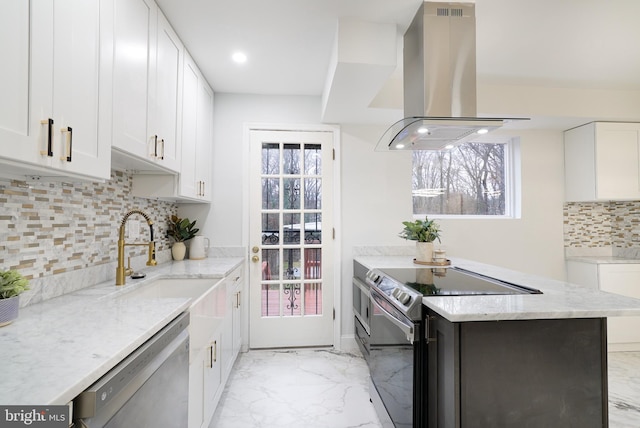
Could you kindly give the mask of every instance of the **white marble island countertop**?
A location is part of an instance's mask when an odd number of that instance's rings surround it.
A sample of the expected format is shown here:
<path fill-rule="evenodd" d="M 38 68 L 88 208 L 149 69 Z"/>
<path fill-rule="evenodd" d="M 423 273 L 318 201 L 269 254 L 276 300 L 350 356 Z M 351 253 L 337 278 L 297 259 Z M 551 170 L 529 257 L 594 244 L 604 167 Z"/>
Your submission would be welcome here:
<path fill-rule="evenodd" d="M 190 298 L 143 298 L 121 299 L 123 294 L 161 278 L 223 278 L 244 261 L 239 257 L 230 257 L 168 263 L 144 270 L 148 277 L 140 280 L 128 279 L 124 286 L 116 287 L 113 280 L 20 309 L 19 317 L 10 325 L 0 328 L 0 360 L 4 362 L 5 368 L 0 385 L 0 403 L 4 405 L 27 405 L 66 404 L 105 374 L 119 362 L 190 306 Z"/>
<path fill-rule="evenodd" d="M 467 260 L 452 258 L 452 265 L 515 284 L 540 290 L 543 294 L 511 295 L 439 296 L 423 297 L 423 304 L 452 322 L 511 320 L 522 319 L 596 318 L 640 315 L 640 300 L 587 288 L 582 286 Z M 380 268 L 425 267 L 416 265 L 411 256 L 361 256 L 354 259 L 368 268 Z"/>

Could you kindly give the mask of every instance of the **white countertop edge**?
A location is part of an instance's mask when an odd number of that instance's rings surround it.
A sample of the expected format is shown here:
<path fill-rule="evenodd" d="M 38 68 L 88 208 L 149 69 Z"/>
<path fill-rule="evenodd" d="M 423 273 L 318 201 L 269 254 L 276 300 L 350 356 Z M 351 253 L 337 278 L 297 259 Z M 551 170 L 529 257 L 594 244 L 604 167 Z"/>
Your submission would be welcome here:
<path fill-rule="evenodd" d="M 640 259 L 633 259 L 620 257 L 608 256 L 569 256 L 565 257 L 565 261 L 572 261 L 585 263 L 592 264 L 640 264 Z"/>
<path fill-rule="evenodd" d="M 477 262 L 451 257 L 452 265 L 495 278 L 540 290 L 544 294 L 518 295 L 455 296 L 443 296 L 423 297 L 423 304 L 452 322 L 574 318 L 596 318 L 640 315 L 640 300 L 587 288 L 583 286 Z M 402 256 L 362 256 L 354 259 L 368 268 L 425 267 L 414 264 L 412 257 Z"/>

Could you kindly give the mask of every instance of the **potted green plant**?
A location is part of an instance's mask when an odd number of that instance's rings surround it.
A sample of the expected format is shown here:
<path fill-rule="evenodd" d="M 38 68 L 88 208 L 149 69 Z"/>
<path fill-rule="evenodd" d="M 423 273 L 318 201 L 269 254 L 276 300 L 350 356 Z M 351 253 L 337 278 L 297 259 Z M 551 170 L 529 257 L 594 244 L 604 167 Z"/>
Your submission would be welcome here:
<path fill-rule="evenodd" d="M 406 221 L 402 222 L 404 228 L 399 235 L 403 239 L 416 241 L 416 256 L 415 261 L 418 263 L 427 263 L 429 264 L 433 262 L 433 243 L 436 239 L 440 242 L 440 226 L 432 220 L 425 216 L 425 220 Z"/>
<path fill-rule="evenodd" d="M 12 270 L 8 270 L 6 271 L 0 271 L 0 327 L 8 324 L 17 318 L 19 307 L 19 295 L 23 292 L 29 289 L 29 281 L 21 275 L 18 271 Z"/>
<path fill-rule="evenodd" d="M 187 218 L 180 218 L 175 215 L 171 215 L 168 222 L 167 236 L 175 241 L 174 245 L 172 247 L 172 256 L 174 260 L 184 260 L 186 249 L 184 242 L 193 238 L 200 229 L 195 228 L 196 220 L 192 221 Z"/>

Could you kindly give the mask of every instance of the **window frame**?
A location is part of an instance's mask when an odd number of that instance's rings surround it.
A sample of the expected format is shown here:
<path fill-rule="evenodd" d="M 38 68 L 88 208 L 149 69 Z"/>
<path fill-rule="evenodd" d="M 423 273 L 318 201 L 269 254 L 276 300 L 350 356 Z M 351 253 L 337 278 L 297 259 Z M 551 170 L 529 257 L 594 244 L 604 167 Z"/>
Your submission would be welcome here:
<path fill-rule="evenodd" d="M 505 212 L 503 215 L 461 214 L 438 214 L 434 213 L 420 214 L 413 213 L 413 219 L 423 219 L 425 215 L 432 219 L 451 219 L 456 220 L 461 219 L 472 220 L 509 220 L 521 218 L 521 156 L 520 139 L 517 137 L 499 136 L 491 135 L 490 139 L 485 137 L 482 141 L 470 141 L 470 143 L 504 144 L 505 184 Z M 414 172 L 413 155 L 412 157 L 412 180 Z M 413 193 L 412 195 L 412 207 L 413 205 Z"/>

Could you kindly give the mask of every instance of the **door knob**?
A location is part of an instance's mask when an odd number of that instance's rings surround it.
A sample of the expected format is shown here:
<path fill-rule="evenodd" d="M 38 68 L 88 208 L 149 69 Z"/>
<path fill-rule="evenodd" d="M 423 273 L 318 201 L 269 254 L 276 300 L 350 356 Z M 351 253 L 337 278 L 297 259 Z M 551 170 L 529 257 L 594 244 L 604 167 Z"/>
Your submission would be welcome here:
<path fill-rule="evenodd" d="M 259 248 L 258 246 L 254 246 L 253 248 L 252 246 L 252 251 L 255 255 L 256 254 L 259 252 Z"/>
<path fill-rule="evenodd" d="M 251 260 L 253 261 L 251 262 L 257 262 L 259 261 L 259 257 L 257 255 L 253 255 L 255 256 L 252 256 Z"/>

